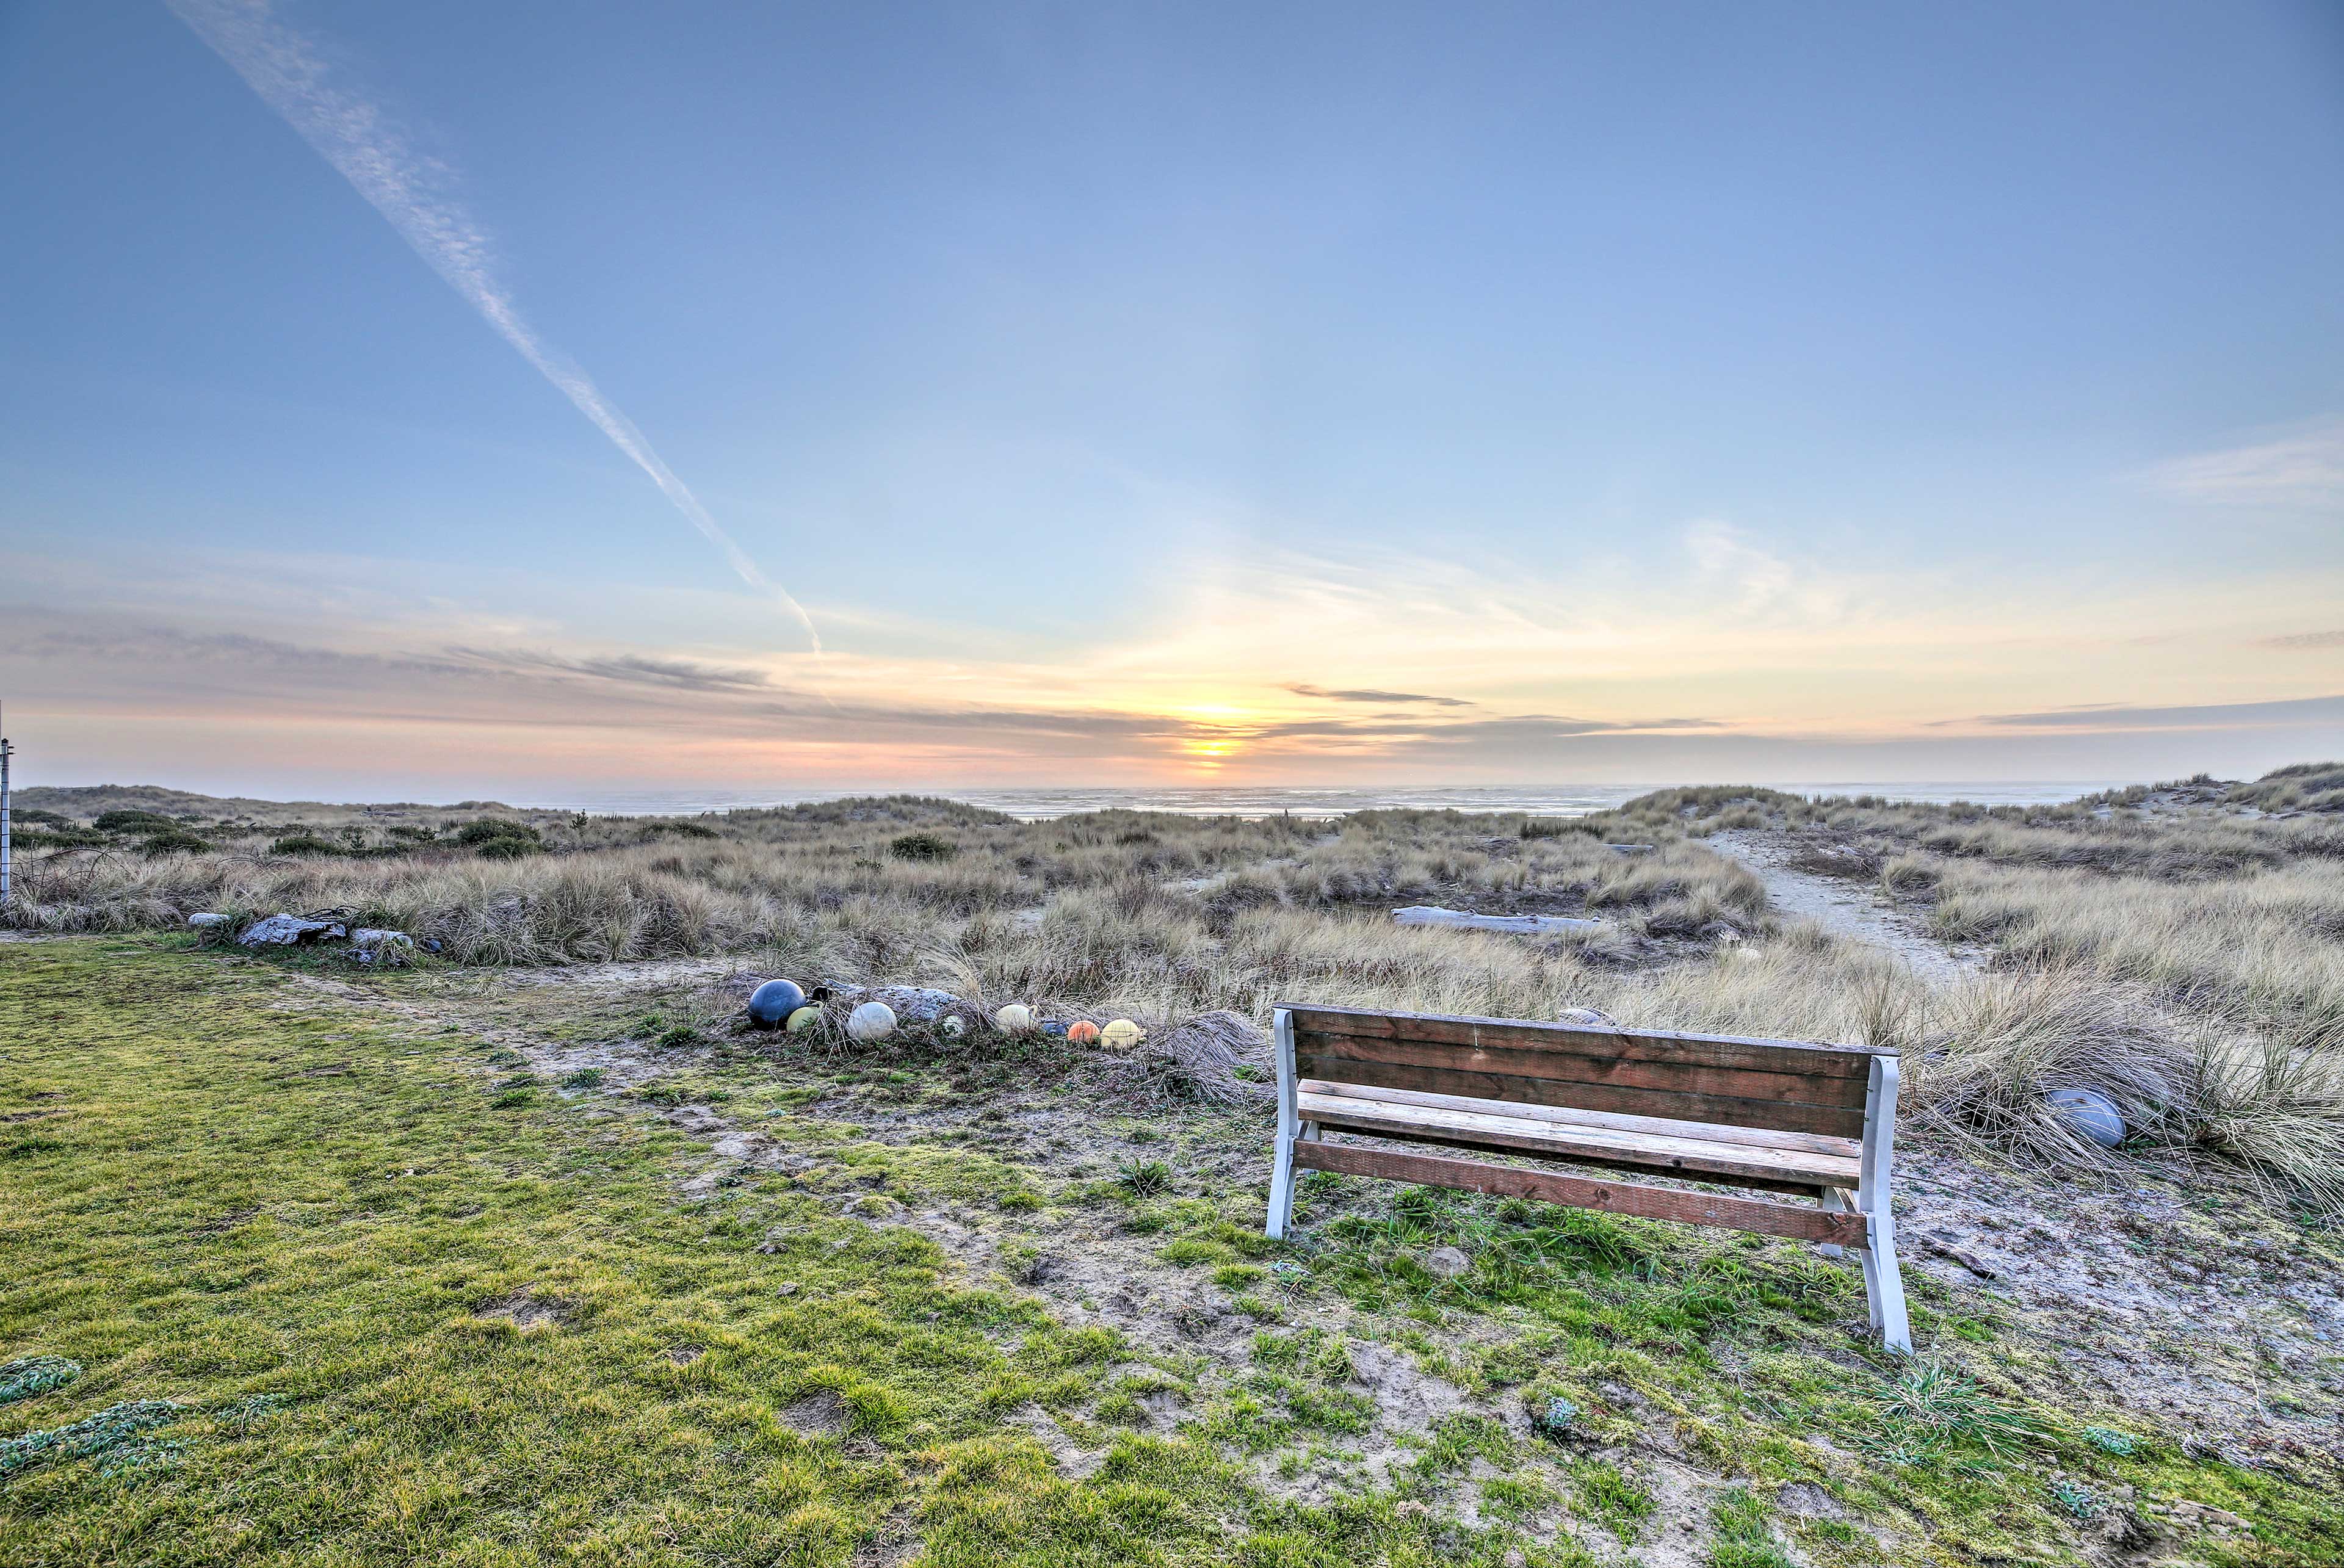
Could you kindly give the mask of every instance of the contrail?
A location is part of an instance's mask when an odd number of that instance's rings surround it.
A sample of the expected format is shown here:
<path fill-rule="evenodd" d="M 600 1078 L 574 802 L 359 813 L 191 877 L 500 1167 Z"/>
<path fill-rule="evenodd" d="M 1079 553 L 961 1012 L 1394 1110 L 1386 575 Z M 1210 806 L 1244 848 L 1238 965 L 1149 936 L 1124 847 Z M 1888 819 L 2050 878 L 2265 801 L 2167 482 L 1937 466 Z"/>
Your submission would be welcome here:
<path fill-rule="evenodd" d="M 816 653 L 822 652 L 819 636 L 803 607 L 749 558 L 652 447 L 634 424 L 605 399 L 584 371 L 546 346 L 526 324 L 491 268 L 490 240 L 461 205 L 444 192 L 449 176 L 443 165 L 412 151 L 405 136 L 375 105 L 328 83 L 328 68 L 303 38 L 274 19 L 271 0 L 164 0 L 174 12 L 391 223 L 410 246 L 510 343 L 653 481 L 681 513 L 722 553 L 743 582 L 776 600 L 801 622 Z"/>

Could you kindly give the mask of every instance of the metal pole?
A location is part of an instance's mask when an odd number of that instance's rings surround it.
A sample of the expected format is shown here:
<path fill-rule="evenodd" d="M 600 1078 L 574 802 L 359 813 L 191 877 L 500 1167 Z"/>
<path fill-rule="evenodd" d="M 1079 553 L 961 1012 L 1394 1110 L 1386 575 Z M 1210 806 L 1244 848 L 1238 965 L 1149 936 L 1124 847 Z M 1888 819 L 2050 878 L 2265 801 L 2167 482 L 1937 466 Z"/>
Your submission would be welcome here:
<path fill-rule="evenodd" d="M 14 749 L 4 734 L 0 736 L 0 913 L 6 909 L 10 897 L 10 866 L 9 762 Z"/>

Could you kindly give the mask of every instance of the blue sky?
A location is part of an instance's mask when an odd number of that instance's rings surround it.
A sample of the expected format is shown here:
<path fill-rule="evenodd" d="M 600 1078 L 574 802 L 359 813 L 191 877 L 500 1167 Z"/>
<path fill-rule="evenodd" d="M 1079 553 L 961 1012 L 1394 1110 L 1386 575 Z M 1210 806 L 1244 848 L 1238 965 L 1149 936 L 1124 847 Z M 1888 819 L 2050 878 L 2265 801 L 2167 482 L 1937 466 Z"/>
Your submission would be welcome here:
<path fill-rule="evenodd" d="M 470 794 L 559 783 L 903 783 L 2098 776 L 2264 766 L 2344 743 L 2344 13 L 2321 5 L 1642 6 L 404 5 L 1 5 L 0 339 L 0 696 L 38 774 L 288 790 Z M 586 376 L 764 577 L 804 606 L 824 651 L 409 243 L 236 67 L 238 47 L 296 59 L 352 137 L 490 247 L 480 274 L 556 363 Z"/>

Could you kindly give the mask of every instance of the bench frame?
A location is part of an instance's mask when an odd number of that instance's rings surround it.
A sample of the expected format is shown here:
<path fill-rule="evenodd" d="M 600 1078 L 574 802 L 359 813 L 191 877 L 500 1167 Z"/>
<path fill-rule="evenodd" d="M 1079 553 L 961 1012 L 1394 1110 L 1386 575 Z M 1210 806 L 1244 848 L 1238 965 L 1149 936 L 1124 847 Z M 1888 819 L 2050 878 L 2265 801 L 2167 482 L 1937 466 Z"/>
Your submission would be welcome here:
<path fill-rule="evenodd" d="M 1279 1239 L 1291 1229 L 1296 1171 L 1314 1169 L 1506 1196 L 1533 1198 L 1556 1204 L 1813 1240 L 1834 1259 L 1849 1245 L 1859 1249 L 1873 1329 L 1890 1351 L 1911 1353 L 1911 1336 L 1895 1253 L 1891 1189 L 1899 1063 L 1894 1054 L 1869 1050 L 1855 1188 L 1689 1171 L 1701 1182 L 1813 1192 L 1820 1207 L 1633 1182 L 1604 1180 L 1553 1170 L 1432 1156 L 1327 1140 L 1324 1128 L 1302 1115 L 1292 1008 L 1278 1006 L 1273 1015 L 1278 1063 L 1278 1130 L 1265 1234 Z M 1453 1127 L 1426 1140 L 1633 1169 L 1640 1163 L 1586 1150 L 1564 1153 L 1481 1141 Z M 1639 1030 L 1606 1030 L 1629 1039 L 1726 1047 L 1758 1044 L 1858 1055 L 1859 1047 L 1827 1047 Z M 1504 1020 L 1428 1018 L 1441 1025 L 1517 1027 Z M 1379 1013 L 1372 1016 L 1403 1021 L 1418 1015 Z M 1498 1108 L 1510 1102 L 1473 1100 L 1466 1103 Z"/>

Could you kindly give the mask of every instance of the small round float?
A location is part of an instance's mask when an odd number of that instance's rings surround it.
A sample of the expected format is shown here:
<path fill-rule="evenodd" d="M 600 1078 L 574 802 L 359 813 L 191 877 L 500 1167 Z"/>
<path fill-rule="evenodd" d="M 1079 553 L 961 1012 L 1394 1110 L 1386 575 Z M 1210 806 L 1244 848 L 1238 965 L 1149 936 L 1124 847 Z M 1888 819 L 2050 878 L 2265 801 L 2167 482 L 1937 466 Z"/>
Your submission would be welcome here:
<path fill-rule="evenodd" d="M 886 1004 L 875 1001 L 866 1001 L 854 1008 L 848 1017 L 847 1031 L 852 1038 L 860 1041 L 874 1041 L 884 1039 L 893 1034 L 896 1027 L 896 1015 Z"/>
<path fill-rule="evenodd" d="M 806 1005 L 806 998 L 801 987 L 787 979 L 773 979 L 760 985 L 752 995 L 747 1004 L 748 1015 L 756 1025 L 768 1027 L 779 1025 Z"/>

